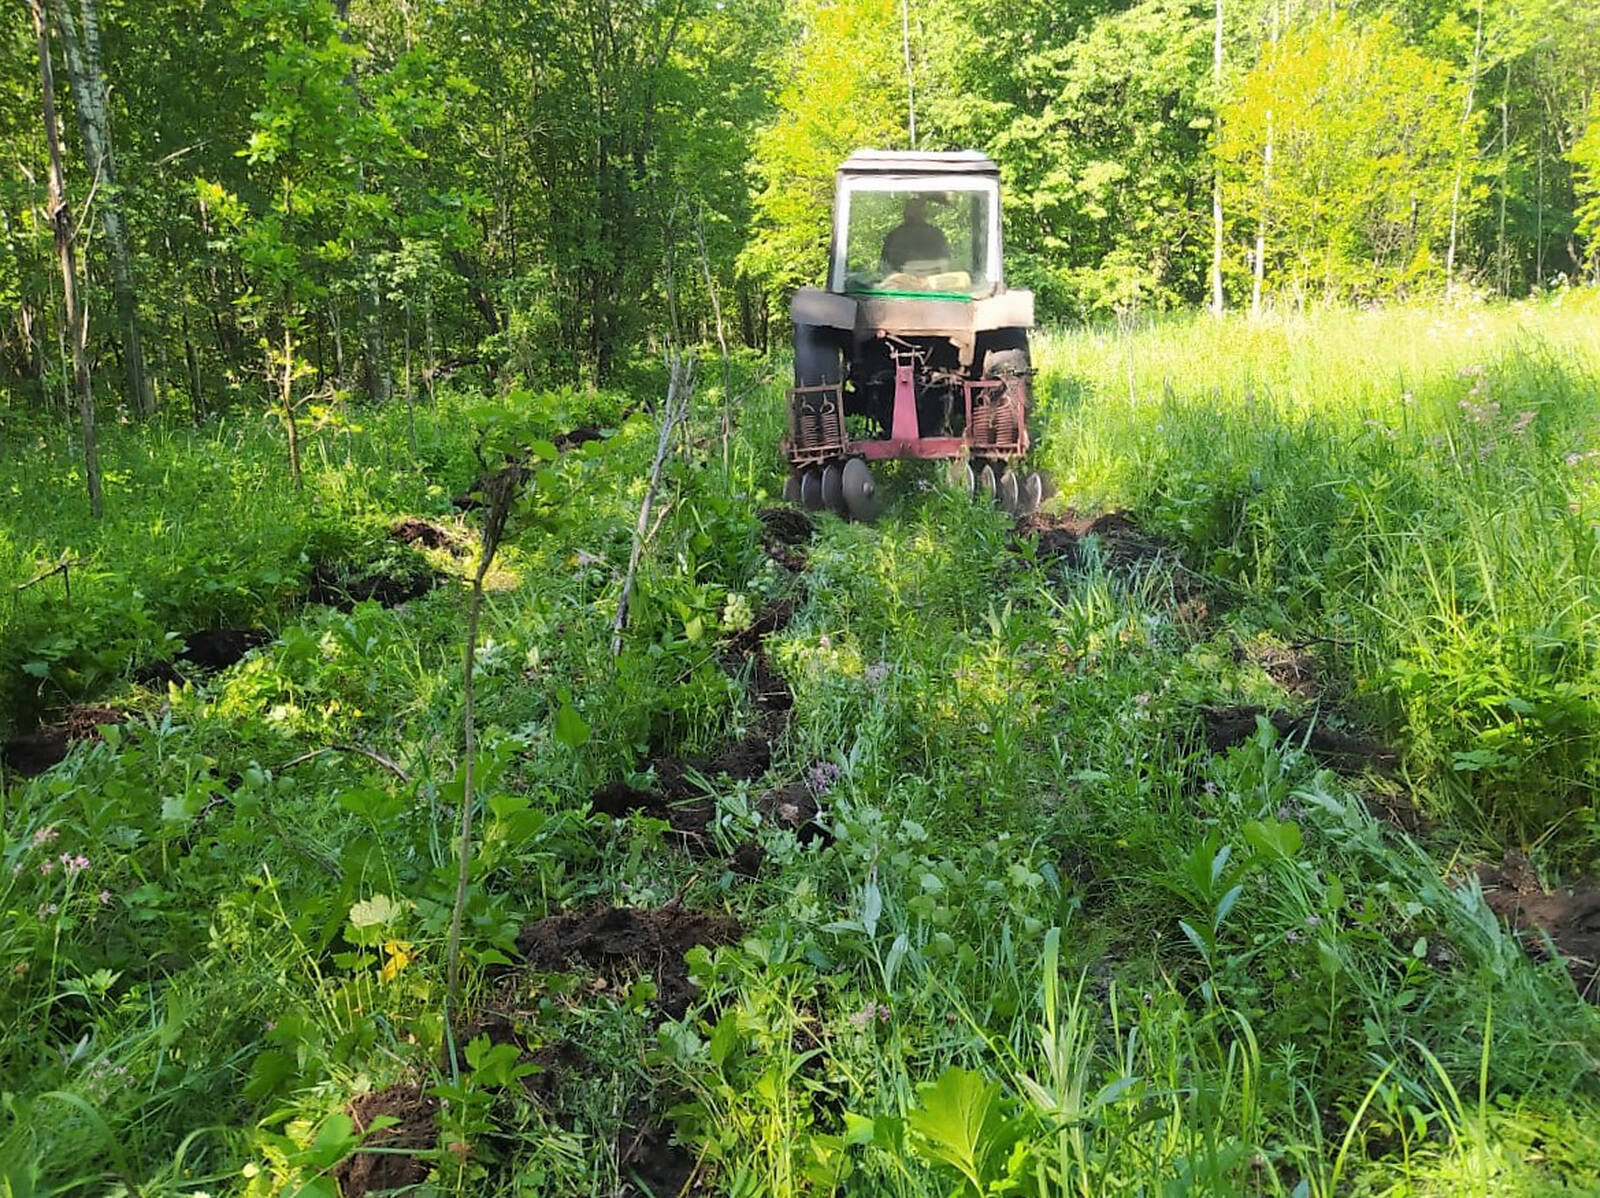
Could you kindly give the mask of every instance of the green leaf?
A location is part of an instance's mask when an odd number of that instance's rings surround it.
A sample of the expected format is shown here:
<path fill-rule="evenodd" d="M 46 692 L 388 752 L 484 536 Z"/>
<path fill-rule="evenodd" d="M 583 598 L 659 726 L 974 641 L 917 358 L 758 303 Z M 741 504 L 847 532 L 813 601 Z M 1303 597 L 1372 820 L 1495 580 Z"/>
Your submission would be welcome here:
<path fill-rule="evenodd" d="M 554 723 L 554 736 L 558 742 L 570 748 L 577 748 L 588 742 L 591 736 L 591 729 L 569 702 L 563 699 L 557 712 Z"/>
<path fill-rule="evenodd" d="M 349 920 L 352 926 L 358 929 L 389 925 L 399 918 L 405 911 L 404 905 L 384 894 L 376 894 L 369 899 L 355 902 L 351 907 L 349 913 Z"/>
<path fill-rule="evenodd" d="M 992 1173 L 991 1163 L 1001 1158 L 1018 1131 L 1000 1109 L 1001 1088 L 997 1082 L 988 1081 L 979 1074 L 952 1065 L 922 1095 L 921 1105 L 907 1116 L 915 1150 L 924 1158 L 953 1167 L 982 1194 Z"/>

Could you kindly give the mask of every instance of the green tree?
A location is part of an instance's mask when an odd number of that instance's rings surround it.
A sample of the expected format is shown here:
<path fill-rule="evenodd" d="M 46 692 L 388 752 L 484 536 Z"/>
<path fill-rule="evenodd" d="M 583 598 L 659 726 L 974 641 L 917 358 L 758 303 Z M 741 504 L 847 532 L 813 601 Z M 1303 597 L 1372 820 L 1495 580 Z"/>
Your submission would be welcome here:
<path fill-rule="evenodd" d="M 1465 171 L 1460 204 L 1469 211 L 1485 197 L 1482 182 L 1471 175 L 1474 121 L 1463 121 L 1464 87 L 1449 66 L 1405 44 L 1394 25 L 1380 21 L 1364 29 L 1340 17 L 1289 33 L 1263 55 L 1224 110 L 1217 151 L 1225 174 L 1225 205 L 1245 242 L 1265 230 L 1265 285 L 1303 302 L 1315 297 L 1372 298 L 1440 286 L 1458 175 Z M 1273 146 L 1270 187 L 1261 187 L 1261 166 L 1269 136 Z"/>
<path fill-rule="evenodd" d="M 830 236 L 834 173 L 840 162 L 858 148 L 905 148 L 907 133 L 907 97 L 901 46 L 899 5 L 892 0 L 801 0 L 793 14 L 795 38 L 778 71 L 788 80 L 777 95 L 775 120 L 756 138 L 752 168 L 756 187 L 754 232 L 742 258 L 743 267 L 774 292 L 785 295 L 801 285 L 818 283 L 825 269 Z"/>

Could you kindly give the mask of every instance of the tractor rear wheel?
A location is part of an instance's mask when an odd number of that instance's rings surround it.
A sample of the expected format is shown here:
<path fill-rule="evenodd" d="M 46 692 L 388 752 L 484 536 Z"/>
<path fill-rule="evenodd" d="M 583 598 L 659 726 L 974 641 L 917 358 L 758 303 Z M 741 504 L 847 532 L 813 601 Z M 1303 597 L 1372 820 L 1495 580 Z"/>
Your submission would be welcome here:
<path fill-rule="evenodd" d="M 795 325 L 794 330 L 794 370 L 795 386 L 800 387 L 839 384 L 843 378 L 843 358 L 839 335 L 835 330 L 809 325 Z"/>

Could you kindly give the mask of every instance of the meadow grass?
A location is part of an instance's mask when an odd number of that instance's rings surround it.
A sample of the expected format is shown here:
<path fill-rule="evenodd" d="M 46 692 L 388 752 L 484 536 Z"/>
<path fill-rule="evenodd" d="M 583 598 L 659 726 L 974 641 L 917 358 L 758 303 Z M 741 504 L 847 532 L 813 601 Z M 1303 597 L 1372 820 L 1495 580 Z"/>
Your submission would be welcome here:
<path fill-rule="evenodd" d="M 536 396 L 553 430 L 593 418 L 616 433 L 540 473 L 488 591 L 477 661 L 482 809 L 467 916 L 465 997 L 450 1005 L 442 983 L 462 779 L 459 669 L 473 522 L 448 504 L 475 478 L 471 396 L 419 412 L 415 459 L 404 412 L 371 412 L 312 440 L 305 495 L 287 486 L 272 424 L 238 413 L 205 426 L 108 429 L 108 522 L 90 526 L 65 440 L 8 411 L 0 548 L 9 584 L 70 553 L 83 559 L 72 593 L 6 590 L 0 665 L 14 723 L 72 700 L 112 702 L 131 717 L 36 780 L 0 779 L 0 1193 L 331 1195 L 337 1164 L 360 1150 L 348 1103 L 401 1082 L 445 1100 L 420 1159 L 433 1193 L 642 1193 L 628 1149 L 645 1126 L 713 1192 L 733 1194 L 1521 1194 L 1585 1192 L 1600 1171 L 1600 1021 L 1558 961 L 1532 961 L 1487 905 L 1472 866 L 1519 846 L 1556 875 L 1593 860 L 1594 709 L 1595 297 L 1575 294 L 1527 305 L 1179 322 L 1038 338 L 1041 452 L 1062 489 L 1056 507 L 1130 508 L 1161 550 L 1131 563 L 1091 537 L 1075 561 L 1040 556 L 1000 514 L 940 488 L 926 468 L 894 471 L 890 512 L 871 527 L 821 517 L 798 575 L 764 552 L 757 512 L 778 493 L 782 388 L 753 381 L 724 473 L 711 395 L 674 460 L 618 659 L 609 651 L 619 588 L 655 436 L 637 396 Z M 740 920 L 737 943 L 691 953 L 692 1006 L 671 1019 L 625 964 L 544 974 L 516 967 L 516 931 L 529 920 L 598 905 L 716 910 Z M 693 852 L 660 817 L 595 815 L 587 799 L 601 783 L 649 784 L 652 758 L 705 754 L 757 727 L 772 734 L 772 768 L 757 779 L 704 778 L 707 832 Z M 383 558 L 390 521 L 425 515 L 465 538 L 465 558 L 429 551 L 446 584 L 396 609 L 305 603 L 313 562 Z M 1210 751 L 1202 711 L 1242 703 L 1375 730 L 1399 744 L 1401 773 L 1337 770 L 1264 720 L 1241 745 Z M 169 688 L 127 676 L 175 632 L 249 620 L 275 637 L 229 670 Z M 764 648 L 794 696 L 786 721 L 756 708 L 732 649 L 752 614 L 783 600 L 795 611 Z M 1263 665 L 1262 650 L 1310 655 L 1317 687 L 1293 690 Z M 788 827 L 771 799 L 785 785 L 817 801 L 821 829 Z M 1396 803 L 1423 805 L 1439 822 L 1423 843 L 1382 817 Z M 763 853 L 753 880 L 729 856 L 751 837 Z"/>

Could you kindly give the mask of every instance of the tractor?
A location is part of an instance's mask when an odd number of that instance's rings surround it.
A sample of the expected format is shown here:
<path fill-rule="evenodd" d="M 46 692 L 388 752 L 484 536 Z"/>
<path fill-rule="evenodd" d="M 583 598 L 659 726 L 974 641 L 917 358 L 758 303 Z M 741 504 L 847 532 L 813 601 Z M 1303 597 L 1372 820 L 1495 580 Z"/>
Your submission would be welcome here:
<path fill-rule="evenodd" d="M 794 376 L 781 450 L 790 467 L 784 497 L 811 510 L 831 510 L 850 519 L 871 520 L 880 508 L 880 492 L 869 463 L 897 459 L 945 461 L 954 484 L 997 501 L 1006 511 L 1023 516 L 1037 509 L 1047 487 L 1040 474 L 1019 469 L 1029 447 L 1027 419 L 1032 386 L 1027 331 L 1034 325 L 1032 292 L 1006 289 L 1003 272 L 998 168 L 982 153 L 857 151 L 837 171 L 832 241 L 826 288 L 800 288 L 793 297 Z"/>

